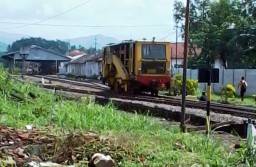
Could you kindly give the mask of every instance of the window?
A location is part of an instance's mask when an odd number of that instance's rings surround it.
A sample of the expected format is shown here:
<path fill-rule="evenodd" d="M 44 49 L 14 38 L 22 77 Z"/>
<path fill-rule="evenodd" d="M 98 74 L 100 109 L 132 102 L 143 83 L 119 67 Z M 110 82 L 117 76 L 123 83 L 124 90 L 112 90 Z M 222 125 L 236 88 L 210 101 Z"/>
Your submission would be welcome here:
<path fill-rule="evenodd" d="M 141 73 L 144 74 L 164 74 L 166 70 L 165 71 L 166 65 L 165 67 L 165 62 L 142 62 Z"/>
<path fill-rule="evenodd" d="M 166 51 L 166 46 L 162 44 L 143 44 L 142 47 L 142 58 L 147 59 L 165 59 Z"/>

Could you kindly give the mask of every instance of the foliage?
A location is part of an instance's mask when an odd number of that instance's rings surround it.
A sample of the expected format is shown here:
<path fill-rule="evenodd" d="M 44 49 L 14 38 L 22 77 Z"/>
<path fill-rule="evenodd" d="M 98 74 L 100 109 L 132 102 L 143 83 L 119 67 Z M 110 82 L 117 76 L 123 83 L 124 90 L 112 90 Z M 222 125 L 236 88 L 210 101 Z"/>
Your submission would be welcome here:
<path fill-rule="evenodd" d="M 20 49 L 20 47 L 25 46 L 33 45 L 37 45 L 38 46 L 46 49 L 51 50 L 58 53 L 64 54 L 68 51 L 69 47 L 70 44 L 68 42 L 64 42 L 60 40 L 55 40 L 57 41 L 52 40 L 48 40 L 41 38 L 23 38 L 21 39 L 16 41 L 12 43 L 12 44 L 8 50 L 9 51 L 16 51 Z"/>
<path fill-rule="evenodd" d="M 186 86 L 187 94 L 190 95 L 195 95 L 196 92 L 198 88 L 198 81 L 196 80 L 191 79 L 187 79 L 186 82 Z M 182 90 L 182 76 L 180 75 L 176 75 L 175 77 L 175 81 L 176 89 L 181 90 Z"/>
<path fill-rule="evenodd" d="M 71 78 L 74 78 L 76 75 L 73 73 L 67 73 L 67 76 Z"/>
<path fill-rule="evenodd" d="M 222 89 L 221 96 L 223 100 L 224 98 L 224 102 L 227 103 L 229 97 L 230 98 L 234 98 L 235 93 L 236 91 L 233 85 L 231 84 L 227 84 L 227 86 Z"/>
<path fill-rule="evenodd" d="M 99 53 L 101 50 L 99 49 L 95 50 L 95 48 L 91 47 L 87 49 L 84 47 L 80 45 L 78 47 L 74 45 L 73 44 L 70 48 L 70 51 L 77 50 L 82 51 L 86 53 L 91 54 L 97 52 Z"/>
<path fill-rule="evenodd" d="M 213 63 L 214 57 L 219 56 L 225 66 L 227 61 L 231 63 L 228 63 L 230 68 L 254 68 L 256 60 L 253 54 L 256 48 L 256 32 L 255 28 L 256 24 L 256 5 L 253 0 L 247 0 L 243 1 L 235 0 L 230 1 L 224 0 L 215 1 L 205 0 L 191 0 L 190 7 L 190 27 L 189 46 L 193 51 L 197 47 L 202 49 L 201 59 L 195 59 L 192 64 L 199 65 L 203 62 Z M 182 37 L 184 37 L 184 29 L 185 7 L 181 2 L 177 1 L 174 6 L 174 18 L 176 23 L 180 25 L 182 33 Z"/>
<path fill-rule="evenodd" d="M 250 107 L 254 107 L 255 109 L 256 105 L 255 101 L 253 97 L 254 96 L 246 96 L 244 100 L 245 101 L 241 101 L 241 98 L 239 96 L 235 96 L 234 98 L 229 99 L 228 103 L 233 105 L 236 106 Z M 211 100 L 214 102 L 223 103 L 224 100 L 223 99 L 221 95 L 222 94 L 218 94 L 212 93 L 211 96 Z M 202 93 L 198 92 L 198 96 L 202 95 L 200 94 Z"/>
<path fill-rule="evenodd" d="M 200 55 L 202 56 L 196 56 L 189 59 L 188 60 L 188 67 L 186 68 L 191 69 L 198 69 L 200 67 L 205 67 L 203 66 L 207 67 L 208 62 L 207 61 L 207 57 L 204 55 Z"/>
<path fill-rule="evenodd" d="M 236 152 L 231 152 L 229 146 L 224 146 L 219 142 L 213 140 L 209 140 L 203 135 L 198 134 L 180 133 L 177 126 L 172 126 L 161 123 L 158 120 L 136 114 L 132 115 L 117 111 L 111 102 L 105 106 L 98 105 L 88 96 L 79 101 L 75 101 L 65 100 L 57 94 L 46 93 L 42 88 L 29 84 L 24 84 L 14 80 L 9 77 L 8 73 L 1 68 L 0 71 L 0 81 L 1 89 L 8 93 L 14 89 L 18 89 L 24 94 L 24 98 L 28 99 L 29 92 L 35 93 L 36 98 L 32 101 L 14 101 L 4 93 L 0 91 L 0 122 L 2 126 L 10 126 L 20 128 L 28 124 L 32 124 L 38 128 L 41 126 L 49 126 L 57 129 L 60 128 L 69 131 L 96 131 L 102 135 L 101 141 L 104 141 L 106 137 L 111 137 L 114 142 L 118 145 L 122 145 L 126 150 L 115 154 L 121 157 L 118 166 L 132 167 L 143 166 L 150 166 L 154 167 L 161 166 L 191 166 L 195 164 L 203 166 L 235 166 L 241 163 L 243 154 Z M 105 151 L 95 144 L 93 149 L 99 148 L 99 151 Z M 85 147 L 85 151 L 91 149 Z"/>
<path fill-rule="evenodd" d="M 24 46 L 35 45 L 58 53 L 65 54 L 70 51 L 77 50 L 82 51 L 86 53 L 95 53 L 95 48 L 89 47 L 91 48 L 86 49 L 86 48 L 80 45 L 78 47 L 74 45 L 70 46 L 70 43 L 59 40 L 48 40 L 41 38 L 34 38 L 30 37 L 32 38 L 23 38 L 12 43 L 12 45 L 9 45 L 7 49 L 8 49 L 9 53 L 11 51 L 16 51 L 20 49 L 20 47 Z M 100 52 L 99 48 L 96 52 Z"/>
<path fill-rule="evenodd" d="M 254 100 L 255 102 L 256 100 L 256 95 L 252 95 L 252 97 Z"/>

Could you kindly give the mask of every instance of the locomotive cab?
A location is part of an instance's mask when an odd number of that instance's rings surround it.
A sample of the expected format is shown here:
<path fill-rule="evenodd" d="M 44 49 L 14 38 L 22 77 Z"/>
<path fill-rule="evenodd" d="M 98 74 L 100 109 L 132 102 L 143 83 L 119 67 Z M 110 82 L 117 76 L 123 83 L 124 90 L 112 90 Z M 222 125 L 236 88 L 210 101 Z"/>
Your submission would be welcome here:
<path fill-rule="evenodd" d="M 102 77 L 104 81 L 109 85 L 112 90 L 119 91 L 124 91 L 126 92 L 130 91 L 137 92 L 150 92 L 154 95 L 158 95 L 159 89 L 164 89 L 171 82 L 170 67 L 170 61 L 171 55 L 169 42 L 163 42 L 141 41 L 126 41 L 119 44 L 114 45 L 105 47 L 104 50 L 102 64 Z"/>

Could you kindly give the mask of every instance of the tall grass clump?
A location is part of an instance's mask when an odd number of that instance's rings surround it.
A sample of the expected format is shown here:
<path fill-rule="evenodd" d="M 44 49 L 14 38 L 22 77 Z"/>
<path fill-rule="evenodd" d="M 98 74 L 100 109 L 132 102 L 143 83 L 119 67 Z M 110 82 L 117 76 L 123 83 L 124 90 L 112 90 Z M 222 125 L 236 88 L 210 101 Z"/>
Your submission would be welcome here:
<path fill-rule="evenodd" d="M 38 86 L 27 83 L 26 84 L 13 80 L 6 71 L 0 68 L 0 82 L 2 91 L 0 95 L 0 123 L 3 125 L 17 127 L 23 127 L 27 124 L 33 124 L 40 126 L 53 125 L 62 128 L 101 131 L 134 131 L 139 130 L 141 131 L 156 128 L 158 126 L 153 126 L 151 121 L 147 117 L 136 114 L 132 117 L 129 115 L 122 112 L 117 112 L 114 106 L 110 103 L 105 106 L 101 106 L 94 103 L 89 96 L 80 101 L 63 100 L 57 95 L 46 92 Z M 11 94 L 19 92 L 19 96 L 24 100 L 18 101 L 13 99 Z M 31 92 L 37 98 L 31 99 L 30 97 Z"/>

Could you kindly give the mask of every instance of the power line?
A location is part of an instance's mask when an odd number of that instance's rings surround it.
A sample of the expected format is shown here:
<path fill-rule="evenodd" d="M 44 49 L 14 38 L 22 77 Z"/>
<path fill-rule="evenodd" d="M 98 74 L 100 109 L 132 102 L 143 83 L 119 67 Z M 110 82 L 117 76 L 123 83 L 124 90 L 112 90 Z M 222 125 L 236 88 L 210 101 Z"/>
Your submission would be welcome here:
<path fill-rule="evenodd" d="M 97 36 L 95 36 L 95 54 L 97 51 L 96 49 L 97 45 Z"/>
<path fill-rule="evenodd" d="M 171 32 L 162 37 L 161 39 L 165 39 L 174 34 L 175 32 L 176 31 L 171 31 Z"/>
<path fill-rule="evenodd" d="M 0 24 L 9 24 L 22 25 L 24 26 L 19 26 L 19 28 L 21 27 L 25 27 L 25 25 L 36 26 L 42 26 L 59 27 L 75 27 L 82 28 L 80 27 L 97 28 L 104 28 L 108 27 L 113 28 L 118 27 L 122 28 L 123 27 L 129 27 L 133 28 L 140 27 L 144 28 L 147 27 L 170 27 L 170 25 L 153 25 L 155 24 L 147 25 L 80 25 L 64 24 L 47 24 L 33 23 L 17 22 L 1 21 L 0 20 Z M 5 28 L 0 28 L 1 29 L 7 29 Z M 16 28 L 18 28 L 17 26 Z"/>
<path fill-rule="evenodd" d="M 38 24 L 52 19 L 56 17 L 60 16 L 69 12 L 82 6 L 89 3 L 89 2 L 93 0 L 86 0 L 88 1 L 84 1 L 84 2 L 77 5 L 65 11 L 55 15 L 48 18 L 44 19 L 43 20 L 32 23 L 24 23 L 24 25 L 15 27 L 3 28 L 0 29 L 11 29 L 20 28 L 33 25 L 37 25 Z"/>

